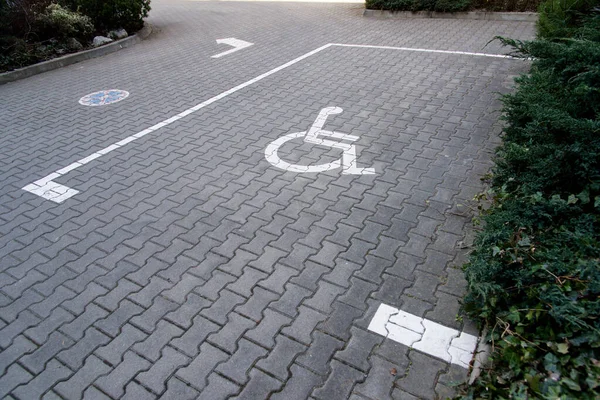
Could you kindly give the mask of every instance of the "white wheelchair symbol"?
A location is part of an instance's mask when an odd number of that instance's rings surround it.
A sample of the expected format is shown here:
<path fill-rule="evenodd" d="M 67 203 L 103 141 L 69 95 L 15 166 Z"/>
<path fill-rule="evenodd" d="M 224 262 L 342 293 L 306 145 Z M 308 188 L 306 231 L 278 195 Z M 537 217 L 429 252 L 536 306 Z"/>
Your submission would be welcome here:
<path fill-rule="evenodd" d="M 353 142 L 359 140 L 360 137 L 342 133 L 324 130 L 322 129 L 329 115 L 340 114 L 343 110 L 338 107 L 328 107 L 322 109 L 312 126 L 307 131 L 291 133 L 281 137 L 270 143 L 265 150 L 265 154 L 267 161 L 276 167 L 287 171 L 303 173 L 312 173 L 328 171 L 342 167 L 342 174 L 351 174 L 362 175 L 375 174 L 374 168 L 359 168 L 357 165 L 356 147 L 351 144 L 320 138 L 326 137 Z M 279 148 L 287 142 L 294 139 L 304 137 L 304 142 L 340 149 L 343 151 L 341 159 L 328 163 L 308 166 L 291 164 L 281 159 L 278 155 Z"/>

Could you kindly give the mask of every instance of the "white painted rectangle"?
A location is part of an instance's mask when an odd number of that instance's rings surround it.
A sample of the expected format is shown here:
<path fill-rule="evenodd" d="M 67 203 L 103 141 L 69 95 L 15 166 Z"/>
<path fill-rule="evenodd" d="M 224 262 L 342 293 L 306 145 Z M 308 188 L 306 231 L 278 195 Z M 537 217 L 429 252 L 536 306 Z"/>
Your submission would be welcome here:
<path fill-rule="evenodd" d="M 406 346 L 468 369 L 478 343 L 478 337 L 456 330 L 392 307 L 382 303 L 375 314 L 367 329 Z"/>

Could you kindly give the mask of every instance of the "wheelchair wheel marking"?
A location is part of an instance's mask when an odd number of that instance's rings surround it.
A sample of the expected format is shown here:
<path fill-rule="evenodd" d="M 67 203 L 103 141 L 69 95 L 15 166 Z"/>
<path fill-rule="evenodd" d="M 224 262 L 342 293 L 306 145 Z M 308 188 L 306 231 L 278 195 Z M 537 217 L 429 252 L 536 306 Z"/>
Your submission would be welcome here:
<path fill-rule="evenodd" d="M 289 134 L 281 137 L 269 144 L 265 150 L 266 160 L 276 167 L 290 172 L 307 173 L 311 173 L 322 172 L 335 169 L 340 168 L 341 164 L 340 160 L 329 163 L 317 165 L 309 166 L 294 165 L 280 159 L 278 155 L 278 149 L 284 144 L 292 139 L 304 137 L 307 132 L 298 132 Z"/>

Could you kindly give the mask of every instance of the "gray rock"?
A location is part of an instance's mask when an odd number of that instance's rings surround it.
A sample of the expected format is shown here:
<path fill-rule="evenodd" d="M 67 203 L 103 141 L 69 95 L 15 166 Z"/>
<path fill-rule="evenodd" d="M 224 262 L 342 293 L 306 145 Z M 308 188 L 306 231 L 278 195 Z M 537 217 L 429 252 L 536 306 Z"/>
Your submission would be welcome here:
<path fill-rule="evenodd" d="M 94 38 L 92 44 L 94 47 L 98 47 L 111 42 L 114 40 L 107 37 L 101 36 L 97 36 L 95 37 Z"/>
<path fill-rule="evenodd" d="M 68 38 L 66 41 L 66 45 L 69 50 L 71 50 L 78 51 L 83 49 L 83 46 L 79 41 L 74 38 Z"/>
<path fill-rule="evenodd" d="M 122 39 L 128 37 L 128 34 L 126 30 L 122 28 L 121 29 L 109 31 L 107 36 L 115 40 Z"/>

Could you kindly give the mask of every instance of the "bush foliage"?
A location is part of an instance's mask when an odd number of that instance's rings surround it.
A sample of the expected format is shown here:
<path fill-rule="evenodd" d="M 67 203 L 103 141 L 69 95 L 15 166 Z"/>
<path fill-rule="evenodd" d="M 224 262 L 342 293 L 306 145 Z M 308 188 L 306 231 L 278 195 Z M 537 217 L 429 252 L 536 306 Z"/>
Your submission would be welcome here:
<path fill-rule="evenodd" d="M 71 37 L 83 40 L 87 39 L 93 33 L 94 27 L 89 17 L 76 12 L 71 11 L 57 4 L 50 4 L 43 12 L 36 15 L 35 24 L 35 31 L 42 37 L 53 37 L 59 39 L 65 39 Z"/>
<path fill-rule="evenodd" d="M 469 314 L 487 325 L 494 348 L 491 368 L 484 371 L 474 385 L 468 388 L 465 399 L 600 399 L 600 203 L 600 44 L 598 33 L 599 14 L 594 12 L 589 3 L 585 15 L 557 28 L 569 33 L 567 38 L 549 40 L 543 38 L 557 38 L 560 33 L 540 27 L 539 40 L 524 42 L 502 39 L 505 44 L 512 45 L 518 54 L 534 59 L 530 73 L 519 78 L 517 92 L 503 97 L 506 124 L 502 145 L 498 150 L 492 181 L 493 206 L 484 215 L 485 225 L 465 270 L 469 291 L 464 305 Z"/>
<path fill-rule="evenodd" d="M 507 11 L 535 11 L 541 0 L 366 0 L 366 8 L 371 9 L 397 11 L 427 11 L 450 12 L 456 12 L 472 10 Z"/>
<path fill-rule="evenodd" d="M 123 28 L 130 32 L 134 32 L 140 29 L 143 25 L 143 18 L 145 18 L 150 10 L 150 0 L 63 0 L 73 9 L 78 10 L 92 19 L 95 26 L 99 30 L 106 30 Z"/>
<path fill-rule="evenodd" d="M 150 9 L 150 0 L 0 0 L 0 72 L 25 66 L 61 55 L 71 51 L 78 50 L 90 43 L 94 35 L 106 35 L 110 29 L 124 28 L 131 34 L 143 27 L 143 18 L 147 16 Z"/>

